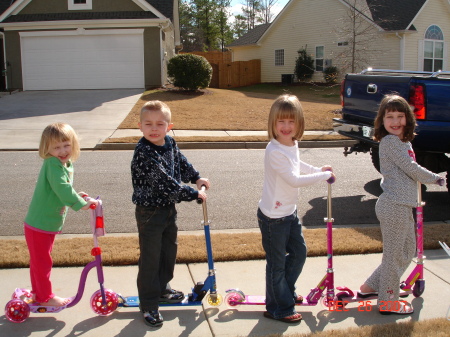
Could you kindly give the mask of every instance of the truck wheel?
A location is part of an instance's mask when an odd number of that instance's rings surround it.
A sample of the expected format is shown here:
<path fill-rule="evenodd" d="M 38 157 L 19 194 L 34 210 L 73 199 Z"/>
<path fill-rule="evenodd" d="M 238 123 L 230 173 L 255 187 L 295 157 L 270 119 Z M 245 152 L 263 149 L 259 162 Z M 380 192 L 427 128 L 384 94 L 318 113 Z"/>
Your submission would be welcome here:
<path fill-rule="evenodd" d="M 379 151 L 378 147 L 371 147 L 370 152 L 373 165 L 375 169 L 379 172 L 380 172 L 380 164 L 379 155 Z"/>

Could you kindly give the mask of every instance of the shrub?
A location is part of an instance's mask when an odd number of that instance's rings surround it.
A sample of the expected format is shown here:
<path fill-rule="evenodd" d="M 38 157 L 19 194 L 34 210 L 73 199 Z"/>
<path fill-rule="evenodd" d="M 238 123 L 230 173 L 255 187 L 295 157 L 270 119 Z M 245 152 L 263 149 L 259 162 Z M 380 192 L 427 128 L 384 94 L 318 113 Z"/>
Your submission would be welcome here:
<path fill-rule="evenodd" d="M 170 59 L 168 63 L 168 77 L 171 79 L 174 86 L 187 90 L 197 90 L 200 88 L 204 88 L 208 87 L 212 77 L 212 68 L 208 61 L 204 57 L 191 54 L 179 54 Z"/>
<path fill-rule="evenodd" d="M 337 82 L 338 75 L 338 71 L 337 67 L 333 66 L 329 66 L 331 67 L 326 67 L 323 72 L 324 79 L 326 82 L 327 83 L 333 84 Z"/>
<path fill-rule="evenodd" d="M 303 49 L 298 50 L 298 56 L 296 59 L 294 72 L 299 80 L 303 81 L 311 79 L 314 73 L 314 62 L 313 58 L 309 55 L 307 53 L 306 48 L 301 48 Z"/>

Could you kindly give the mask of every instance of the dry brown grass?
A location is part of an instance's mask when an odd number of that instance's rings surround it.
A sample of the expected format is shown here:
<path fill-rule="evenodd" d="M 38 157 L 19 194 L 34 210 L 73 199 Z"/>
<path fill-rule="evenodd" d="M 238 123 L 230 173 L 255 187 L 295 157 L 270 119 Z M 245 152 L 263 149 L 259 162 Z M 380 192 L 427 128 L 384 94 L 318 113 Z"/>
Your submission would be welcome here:
<path fill-rule="evenodd" d="M 212 240 L 214 261 L 228 261 L 264 259 L 265 255 L 261 243 L 261 235 L 257 233 L 222 234 L 212 233 Z M 333 233 L 334 243 L 334 254 L 339 255 L 378 253 L 382 252 L 381 234 L 378 226 L 368 228 L 343 228 L 335 229 Z M 136 236 L 108 237 L 98 238 L 103 252 L 102 257 L 105 265 L 132 265 L 137 264 L 139 254 L 137 234 Z M 56 239 L 53 254 L 54 266 L 81 266 L 93 260 L 89 253 L 92 246 L 92 238 L 75 238 L 71 239 Z M 178 263 L 193 263 L 206 261 L 206 254 L 205 243 L 203 235 L 179 235 Z M 19 268 L 28 267 L 28 251 L 24 240 L 2 240 L 2 249 L 0 253 L 0 268 Z M 304 233 L 308 246 L 308 256 L 326 256 L 326 229 L 320 229 L 305 229 Z M 425 226 L 424 243 L 425 249 L 440 249 L 439 241 L 450 242 L 450 233 L 443 224 Z"/>
<path fill-rule="evenodd" d="M 150 100 L 160 100 L 166 102 L 172 110 L 172 120 L 174 124 L 174 130 L 222 130 L 245 131 L 259 131 L 267 129 L 267 118 L 270 107 L 276 97 L 280 94 L 285 92 L 295 94 L 301 99 L 305 115 L 306 130 L 332 130 L 332 119 L 340 110 L 338 91 L 336 87 L 315 89 L 303 86 L 283 87 L 272 85 L 262 85 L 233 90 L 215 89 L 210 88 L 197 92 L 185 92 L 173 89 L 161 89 L 146 91 L 138 101 L 118 128 L 123 129 L 136 129 L 139 119 L 139 112 L 143 104 Z M 250 135 L 250 137 L 227 137 L 223 140 L 202 137 L 198 140 L 193 137 L 176 137 L 177 142 L 192 141 L 265 141 Z M 125 139 L 116 139 L 108 139 L 104 142 L 125 142 Z M 129 137 L 126 141 L 135 142 L 138 137 Z M 317 140 L 318 137 L 310 137 L 311 140 Z M 344 138 L 339 136 L 338 140 Z M 329 93 L 324 94 L 324 90 Z"/>

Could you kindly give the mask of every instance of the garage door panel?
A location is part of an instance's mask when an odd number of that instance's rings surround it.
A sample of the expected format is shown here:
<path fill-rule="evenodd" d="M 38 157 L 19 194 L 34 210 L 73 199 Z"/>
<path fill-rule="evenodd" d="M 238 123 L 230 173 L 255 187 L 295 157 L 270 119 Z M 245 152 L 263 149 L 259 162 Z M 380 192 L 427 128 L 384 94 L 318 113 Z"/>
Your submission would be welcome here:
<path fill-rule="evenodd" d="M 119 35 L 88 35 L 54 36 L 27 36 L 21 38 L 24 90 L 82 89 L 133 88 L 144 88 L 143 34 Z"/>

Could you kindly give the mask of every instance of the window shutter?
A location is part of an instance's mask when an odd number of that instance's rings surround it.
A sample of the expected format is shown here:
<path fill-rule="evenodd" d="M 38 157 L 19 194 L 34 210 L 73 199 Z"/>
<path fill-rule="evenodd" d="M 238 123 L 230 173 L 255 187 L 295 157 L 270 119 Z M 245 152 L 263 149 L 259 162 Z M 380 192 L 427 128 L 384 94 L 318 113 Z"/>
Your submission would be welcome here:
<path fill-rule="evenodd" d="M 424 40 L 419 40 L 418 43 L 418 63 L 417 70 L 419 71 L 423 71 L 424 67 Z"/>

